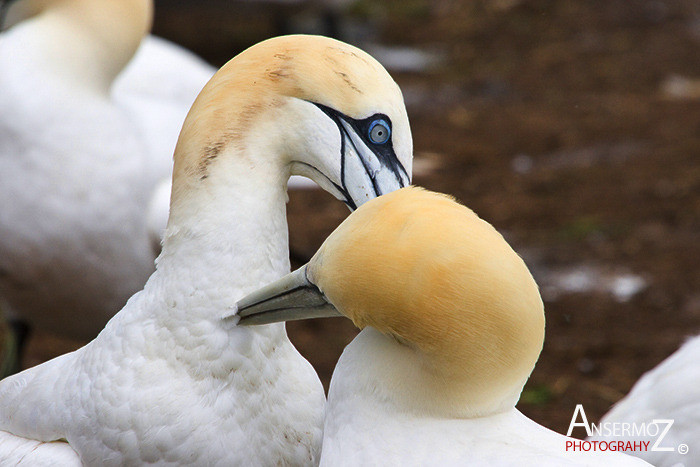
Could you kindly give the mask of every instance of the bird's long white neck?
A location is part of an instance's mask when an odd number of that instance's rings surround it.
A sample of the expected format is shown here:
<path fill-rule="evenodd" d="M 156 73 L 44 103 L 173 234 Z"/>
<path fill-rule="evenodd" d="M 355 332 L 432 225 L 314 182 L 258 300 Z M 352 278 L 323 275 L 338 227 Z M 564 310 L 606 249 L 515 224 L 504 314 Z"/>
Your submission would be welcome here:
<path fill-rule="evenodd" d="M 26 14 L 34 16 L 25 22 L 17 25 L 18 28 L 28 28 L 32 30 L 31 39 L 43 57 L 42 72 L 48 71 L 54 76 L 81 89 L 87 89 L 107 93 L 114 79 L 132 58 L 142 39 L 149 31 L 152 19 L 152 0 L 24 0 L 16 3 L 25 5 Z"/>
<path fill-rule="evenodd" d="M 183 184 L 175 184 L 170 218 L 163 245 L 163 251 L 157 262 L 157 274 L 162 274 L 193 294 L 206 294 L 207 301 L 214 306 L 229 307 L 245 294 L 289 272 L 288 239 L 286 216 L 286 180 L 289 175 L 282 167 L 264 160 L 254 162 L 232 145 L 222 150 L 217 161 L 218 167 L 204 176 L 197 175 L 189 179 L 187 190 L 179 191 Z"/>
<path fill-rule="evenodd" d="M 254 328 L 240 327 L 222 317 L 231 312 L 237 300 L 259 287 L 289 272 L 288 241 L 285 204 L 286 197 L 285 172 L 272 164 L 250 165 L 250 160 L 239 154 L 225 154 L 223 150 L 218 168 L 203 179 L 198 175 L 191 178 L 190 185 L 181 191 L 186 182 L 180 179 L 175 184 L 170 216 L 156 270 L 134 303 L 129 312 L 117 314 L 118 319 L 133 322 L 132 328 L 142 329 L 145 334 L 142 340 L 148 348 L 139 348 L 140 353 L 152 352 L 195 375 L 204 375 L 222 380 L 241 379 L 245 373 L 239 371 L 246 361 L 263 362 L 275 351 L 296 352 L 287 339 L 285 327 L 282 323 Z M 155 323 L 150 328 L 143 323 Z"/>

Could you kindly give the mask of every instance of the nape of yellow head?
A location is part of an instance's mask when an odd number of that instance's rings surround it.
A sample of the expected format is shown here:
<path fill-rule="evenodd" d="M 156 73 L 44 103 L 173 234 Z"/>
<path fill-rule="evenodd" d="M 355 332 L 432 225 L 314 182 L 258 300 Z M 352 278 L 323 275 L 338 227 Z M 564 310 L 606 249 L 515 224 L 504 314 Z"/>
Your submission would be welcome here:
<path fill-rule="evenodd" d="M 518 396 L 541 351 L 544 335 L 544 312 L 537 286 L 524 263 L 494 228 L 470 210 L 446 196 L 411 186 L 367 202 L 341 224 L 322 246 L 309 265 L 308 274 L 340 312 L 349 317 L 359 327 L 371 326 L 423 354 L 424 368 L 439 381 L 451 381 L 470 403 L 489 403 L 486 399 L 501 400 L 505 397 Z"/>

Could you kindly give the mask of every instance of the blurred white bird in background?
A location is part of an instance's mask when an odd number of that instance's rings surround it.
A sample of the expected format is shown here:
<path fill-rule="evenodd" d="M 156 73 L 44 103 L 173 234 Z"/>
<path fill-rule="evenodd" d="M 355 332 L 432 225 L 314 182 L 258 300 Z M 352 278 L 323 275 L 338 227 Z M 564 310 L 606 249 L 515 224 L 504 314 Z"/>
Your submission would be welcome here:
<path fill-rule="evenodd" d="M 602 435 L 591 436 L 593 440 L 649 441 L 652 447 L 658 440 L 658 449 L 642 451 L 637 451 L 633 454 L 657 466 L 667 467 L 674 466 L 695 466 L 700 464 L 700 337 L 695 337 L 690 339 L 678 350 L 656 367 L 644 374 L 634 386 L 628 395 L 618 402 L 600 421 L 600 425 L 626 423 L 639 429 L 643 426 L 654 425 L 654 420 L 663 420 L 647 431 L 655 436 L 607 436 Z"/>
<path fill-rule="evenodd" d="M 152 18 L 152 0 L 111 1 L 107 0 L 17 0 L 1 3 L 7 18 L 0 36 L 0 255 L 0 302 L 15 325 L 25 324 L 81 340 L 93 338 L 130 295 L 140 289 L 154 269 L 154 261 L 167 220 L 173 153 L 180 129 L 194 99 L 216 70 L 183 47 L 148 34 Z M 308 179 L 294 177 L 305 181 L 290 187 L 307 187 Z"/>
<path fill-rule="evenodd" d="M 18 450 L 49 450 L 58 446 L 35 443 L 65 440 L 87 465 L 132 465 L 157 462 L 202 465 L 314 465 L 320 453 L 321 429 L 325 401 L 323 389 L 314 370 L 289 341 L 283 324 L 244 329 L 222 318 L 242 295 L 289 272 L 288 239 L 285 205 L 287 180 L 291 173 L 310 177 L 352 209 L 370 199 L 411 183 L 412 139 L 400 89 L 378 62 L 362 51 L 338 41 L 316 36 L 288 36 L 264 41 L 234 58 L 211 79 L 195 102 L 185 122 L 176 148 L 170 215 L 157 268 L 146 284 L 87 346 L 0 381 L 0 431 L 0 460 L 15 457 Z"/>
<path fill-rule="evenodd" d="M 114 100 L 111 91 L 114 80 L 133 56 L 151 23 L 152 7 L 150 1 L 60 0 L 52 2 L 17 0 L 7 16 L 12 19 L 15 6 L 29 16 L 0 34 L 0 137 L 0 294 L 8 303 L 10 316 L 41 328 L 84 339 L 95 335 L 133 292 L 140 289 L 155 267 L 145 212 L 158 181 L 167 178 L 171 172 L 171 147 L 154 154 L 144 131 L 128 109 Z"/>
<path fill-rule="evenodd" d="M 410 186 L 368 202 L 346 219 L 329 237 L 306 266 L 239 301 L 232 321 L 241 324 L 262 324 L 294 319 L 344 315 L 363 331 L 345 348 L 332 376 L 325 419 L 321 465 L 485 465 L 648 465 L 639 459 L 614 452 L 577 452 L 565 450 L 568 438 L 539 425 L 523 415 L 514 407 L 542 349 L 544 334 L 544 311 L 538 288 L 527 267 L 496 230 L 470 210 L 446 196 Z"/>

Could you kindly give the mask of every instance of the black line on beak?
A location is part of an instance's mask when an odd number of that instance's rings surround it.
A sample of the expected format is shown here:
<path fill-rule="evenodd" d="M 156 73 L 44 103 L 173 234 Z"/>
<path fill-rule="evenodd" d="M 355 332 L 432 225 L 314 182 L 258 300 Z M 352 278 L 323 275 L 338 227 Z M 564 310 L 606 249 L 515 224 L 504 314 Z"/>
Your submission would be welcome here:
<path fill-rule="evenodd" d="M 327 106 L 315 102 L 311 102 L 321 110 L 338 126 L 341 138 L 341 182 L 343 185 L 343 193 L 348 195 L 347 200 L 352 201 L 345 186 L 345 140 L 348 139 L 353 146 L 366 172 L 372 183 L 376 196 L 380 195 L 379 188 L 374 175 L 367 165 L 367 162 L 361 157 L 360 152 L 342 122 L 345 121 L 354 129 L 356 134 L 363 140 L 365 144 L 377 157 L 381 164 L 391 169 L 397 178 L 400 187 L 406 186 L 404 180 L 410 180 L 408 173 L 397 157 L 393 148 L 393 144 L 390 139 L 386 144 L 378 145 L 368 141 L 363 128 L 367 126 L 369 122 L 379 118 L 383 119 L 390 123 L 391 121 L 388 116 L 381 114 L 377 114 L 362 120 L 353 119 Z M 346 202 L 349 207 L 351 203 Z M 353 210 L 357 208 L 350 206 Z"/>
<path fill-rule="evenodd" d="M 380 195 L 378 186 L 374 175 L 364 159 L 360 155 L 359 150 L 355 144 L 346 128 L 342 124 L 342 122 L 337 121 L 338 126 L 340 127 L 341 133 L 341 139 L 345 134 L 345 136 L 354 149 L 360 160 L 362 164 L 364 169 L 371 181 L 375 196 L 376 197 Z M 343 142 L 343 148 L 344 146 L 344 140 Z M 342 180 L 344 181 L 344 177 Z"/>

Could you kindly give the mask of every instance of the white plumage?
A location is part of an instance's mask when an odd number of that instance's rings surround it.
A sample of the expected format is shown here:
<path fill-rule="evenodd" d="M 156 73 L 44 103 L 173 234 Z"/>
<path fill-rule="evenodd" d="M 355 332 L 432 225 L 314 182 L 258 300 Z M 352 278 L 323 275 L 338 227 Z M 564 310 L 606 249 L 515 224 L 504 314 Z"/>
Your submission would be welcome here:
<path fill-rule="evenodd" d="M 671 450 L 638 451 L 633 454 L 657 466 L 665 467 L 682 465 L 689 466 L 700 465 L 700 338 L 696 337 L 689 340 L 677 351 L 656 367 L 643 375 L 628 394 L 611 409 L 601 420 L 600 424 L 628 423 L 638 427 L 652 423 L 654 419 L 663 420 L 673 420 L 673 424 L 660 440 L 658 439 L 668 422 L 658 423 L 659 435 L 631 437 L 627 435 L 610 437 L 595 436 L 591 439 L 612 441 L 619 440 L 631 441 L 640 440 L 649 441 L 651 446 L 659 441 L 658 447 Z M 688 447 L 687 452 L 682 453 L 677 449 L 681 444 Z M 649 431 L 656 435 L 656 427 Z"/>
<path fill-rule="evenodd" d="M 148 26 L 150 14 L 147 6 L 136 12 L 128 25 L 115 24 L 101 32 L 114 40 L 102 42 L 100 36 L 91 37 L 83 26 L 102 16 L 90 10 L 78 23 L 66 10 L 51 8 L 14 26 L 0 36 L 0 128 L 0 292 L 10 306 L 9 314 L 42 328 L 55 330 L 78 338 L 88 338 L 95 335 L 133 292 L 141 287 L 153 269 L 154 256 L 149 240 L 144 213 L 156 182 L 168 174 L 166 152 L 157 157 L 151 153 L 140 128 L 130 115 L 109 97 L 109 88 L 116 75 L 131 57 Z"/>
<path fill-rule="evenodd" d="M 376 380 L 382 378 L 396 362 L 389 356 L 377 358 L 377 352 L 385 352 L 389 345 L 387 338 L 371 328 L 366 328 L 345 349 L 334 371 L 328 398 L 324 427 L 321 466 L 385 465 L 392 466 L 455 466 L 459 465 L 488 466 L 634 466 L 648 465 L 638 459 L 613 452 L 573 452 L 572 448 L 566 449 L 566 440 L 575 441 L 534 422 L 513 407 L 503 412 L 482 417 L 469 418 L 436 416 L 414 411 L 404 411 L 391 400 L 382 399 L 382 390 L 377 390 Z"/>
<path fill-rule="evenodd" d="M 4 466 L 37 467 L 73 467 L 82 465 L 80 459 L 76 452 L 66 443 L 60 441 L 44 443 L 37 441 L 30 441 L 0 430 L 0 446 L 3 452 L 2 462 Z"/>
<path fill-rule="evenodd" d="M 173 152 L 180 127 L 191 104 L 214 70 L 177 46 L 155 38 L 145 39 L 133 61 L 129 62 L 150 25 L 151 5 L 148 0 L 125 2 L 121 7 L 109 2 L 60 1 L 45 3 L 23 0 L 15 4 L 30 16 L 0 35 L 0 145 L 0 293 L 10 306 L 8 314 L 38 327 L 82 339 L 93 338 L 130 295 L 141 288 L 154 269 L 155 253 L 150 239 L 164 230 L 165 224 L 148 223 L 145 212 L 150 203 L 152 219 L 167 219 L 168 199 L 154 197 L 157 182 L 171 178 Z M 125 72 L 116 78 L 128 62 Z"/>
<path fill-rule="evenodd" d="M 196 96 L 216 70 L 180 46 L 153 36 L 143 37 L 150 26 L 152 0 L 134 0 L 116 8 L 110 2 L 63 0 L 44 2 L 21 0 L 12 5 L 13 26 L 0 35 L 0 172 L 0 294 L 8 303 L 7 315 L 38 327 L 79 339 L 92 339 L 135 291 L 140 289 L 154 269 L 154 261 L 168 217 L 172 156 L 183 121 Z M 309 181 L 293 182 L 289 188 L 308 187 Z M 111 36 L 105 40 L 99 35 L 103 30 Z"/>
<path fill-rule="evenodd" d="M 65 439 L 87 465 L 134 465 L 148 463 L 210 465 L 311 465 L 319 456 L 324 402 L 323 389 L 312 367 L 289 342 L 283 324 L 251 330 L 220 319 L 243 294 L 289 271 L 285 201 L 289 173 L 308 174 L 351 207 L 409 183 L 412 146 L 408 120 L 399 88 L 376 61 L 360 50 L 334 40 L 311 36 L 288 36 L 259 43 L 226 64 L 204 88 L 186 119 L 176 148 L 170 216 L 156 270 L 145 285 L 87 346 L 0 381 L 0 429 L 26 440 L 27 444 Z M 392 137 L 380 144 L 373 143 L 367 128 L 380 123 Z M 0 443 L 0 460 L 16 451 L 16 443 L 8 440 L 9 454 Z"/>

